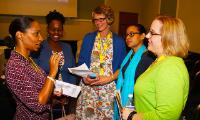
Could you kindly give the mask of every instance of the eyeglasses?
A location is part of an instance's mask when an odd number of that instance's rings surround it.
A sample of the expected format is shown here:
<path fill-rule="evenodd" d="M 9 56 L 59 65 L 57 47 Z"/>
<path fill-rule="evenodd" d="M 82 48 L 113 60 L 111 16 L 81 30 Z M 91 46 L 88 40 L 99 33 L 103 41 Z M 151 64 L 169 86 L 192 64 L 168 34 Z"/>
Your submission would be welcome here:
<path fill-rule="evenodd" d="M 162 35 L 160 34 L 152 32 L 154 31 L 148 30 L 150 31 L 146 34 L 150 34 L 150 37 L 154 35 Z"/>
<path fill-rule="evenodd" d="M 126 33 L 126 38 L 127 36 L 132 37 L 136 34 L 142 34 L 138 32 L 131 32 L 127 34 Z"/>
<path fill-rule="evenodd" d="M 92 22 L 102 22 L 107 18 L 101 18 L 95 19 L 96 18 L 92 19 Z"/>

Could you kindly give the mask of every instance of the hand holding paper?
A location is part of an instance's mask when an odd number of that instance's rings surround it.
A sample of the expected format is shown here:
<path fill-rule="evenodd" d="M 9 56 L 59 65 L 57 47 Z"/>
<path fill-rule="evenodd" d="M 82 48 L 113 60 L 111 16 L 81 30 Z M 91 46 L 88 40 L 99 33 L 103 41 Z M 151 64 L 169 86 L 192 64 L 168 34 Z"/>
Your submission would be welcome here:
<path fill-rule="evenodd" d="M 94 72 L 90 71 L 86 64 L 85 63 L 77 67 L 72 68 L 68 68 L 69 72 L 76 75 L 83 77 L 86 77 L 90 74 L 96 74 Z"/>
<path fill-rule="evenodd" d="M 78 86 L 68 83 L 62 81 L 56 80 L 55 85 L 55 91 L 58 90 L 62 90 L 62 94 L 65 95 L 70 96 L 76 98 L 80 92 L 81 88 L 82 87 Z"/>

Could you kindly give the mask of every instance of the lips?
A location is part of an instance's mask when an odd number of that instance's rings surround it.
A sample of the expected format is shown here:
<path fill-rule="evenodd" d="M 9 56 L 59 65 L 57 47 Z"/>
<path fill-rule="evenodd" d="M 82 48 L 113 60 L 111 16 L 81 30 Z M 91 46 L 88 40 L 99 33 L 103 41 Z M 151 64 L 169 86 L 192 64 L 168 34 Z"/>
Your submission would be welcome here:
<path fill-rule="evenodd" d="M 40 47 L 41 43 L 37 43 L 36 46 L 39 47 Z"/>
<path fill-rule="evenodd" d="M 126 43 L 129 44 L 133 41 L 130 40 L 126 40 Z"/>
<path fill-rule="evenodd" d="M 51 37 L 55 40 L 59 39 L 59 36 L 53 36 Z"/>
<path fill-rule="evenodd" d="M 103 27 L 102 23 L 101 25 L 99 24 L 97 25 L 96 26 L 96 27 L 98 30 L 103 28 Z"/>
<path fill-rule="evenodd" d="M 57 36 L 53 36 L 53 38 L 59 38 L 59 36 L 55 35 Z"/>
<path fill-rule="evenodd" d="M 52 36 L 52 40 L 54 41 L 58 41 L 60 38 L 60 36 Z"/>

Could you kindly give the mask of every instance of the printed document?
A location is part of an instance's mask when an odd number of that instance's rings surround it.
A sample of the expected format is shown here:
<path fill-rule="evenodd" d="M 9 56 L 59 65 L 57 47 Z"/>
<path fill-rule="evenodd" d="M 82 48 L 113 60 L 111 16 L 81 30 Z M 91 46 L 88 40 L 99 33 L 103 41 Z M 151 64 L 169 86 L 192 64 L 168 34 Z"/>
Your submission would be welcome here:
<path fill-rule="evenodd" d="M 81 90 L 81 87 L 79 86 L 68 83 L 58 80 L 55 81 L 55 86 L 54 91 L 58 91 L 62 90 L 62 94 L 65 95 L 70 96 L 76 98 L 77 98 L 77 97 Z"/>
<path fill-rule="evenodd" d="M 83 77 L 87 77 L 89 74 L 93 74 L 93 72 L 89 70 L 89 69 L 85 63 L 83 63 L 83 64 L 77 67 L 72 68 L 68 68 L 69 72 L 76 75 Z"/>

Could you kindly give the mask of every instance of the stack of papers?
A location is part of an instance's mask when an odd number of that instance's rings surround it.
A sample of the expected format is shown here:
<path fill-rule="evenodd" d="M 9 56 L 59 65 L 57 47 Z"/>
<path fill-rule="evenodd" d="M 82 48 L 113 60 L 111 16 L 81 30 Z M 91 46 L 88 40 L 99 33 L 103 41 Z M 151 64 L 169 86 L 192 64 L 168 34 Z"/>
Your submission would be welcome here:
<path fill-rule="evenodd" d="M 56 80 L 55 84 L 55 88 L 54 91 L 59 90 L 63 89 L 62 90 L 62 94 L 65 95 L 70 96 L 76 98 L 77 98 L 77 97 L 81 90 L 81 87 L 79 86 L 68 83 L 62 81 Z"/>
<path fill-rule="evenodd" d="M 72 68 L 68 68 L 69 72 L 76 75 L 83 77 L 86 77 L 90 74 L 94 74 L 92 71 L 91 72 L 85 63 L 77 67 Z"/>

